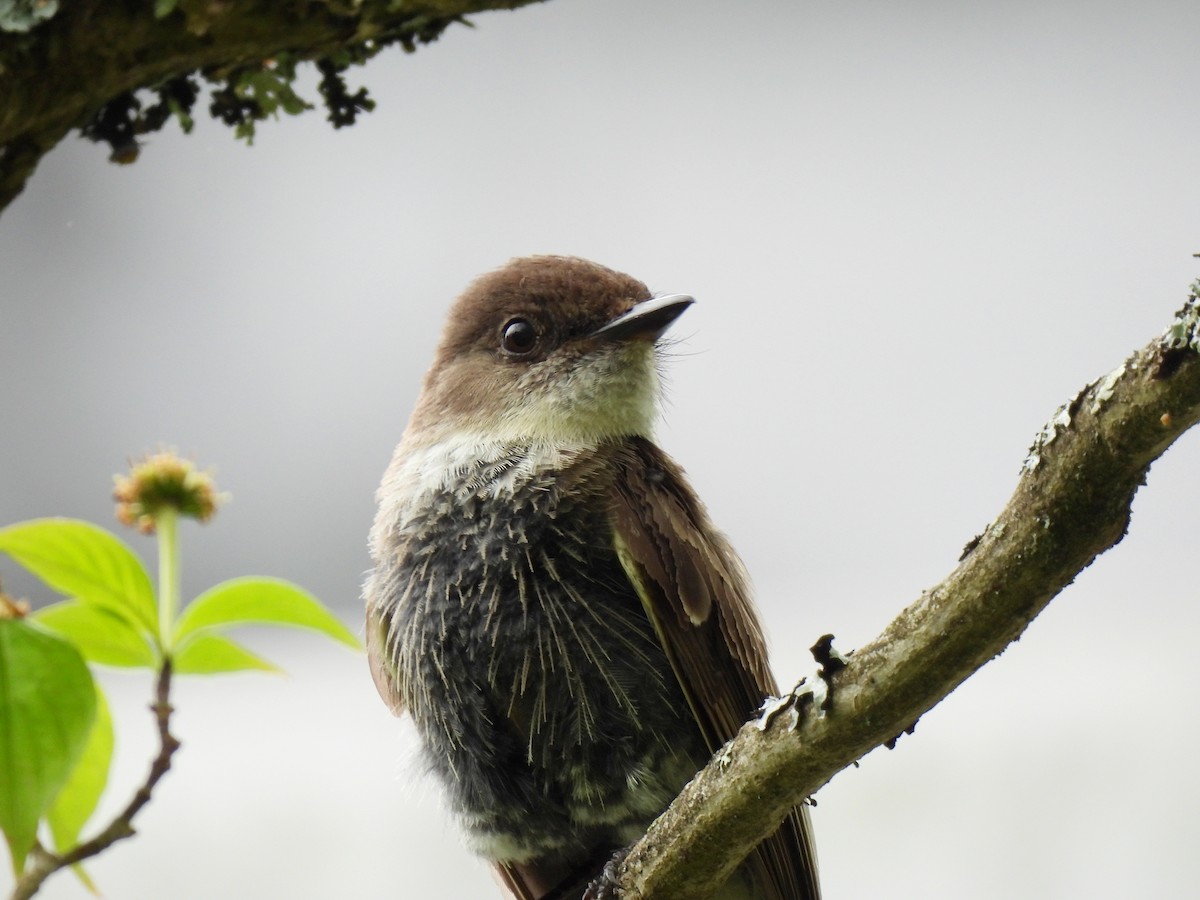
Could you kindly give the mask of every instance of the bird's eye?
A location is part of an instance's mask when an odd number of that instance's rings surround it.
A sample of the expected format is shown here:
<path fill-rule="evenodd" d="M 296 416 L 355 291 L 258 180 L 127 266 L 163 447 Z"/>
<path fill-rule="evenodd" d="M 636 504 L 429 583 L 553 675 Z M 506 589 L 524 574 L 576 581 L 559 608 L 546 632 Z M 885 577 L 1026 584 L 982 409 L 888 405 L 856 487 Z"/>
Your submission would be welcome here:
<path fill-rule="evenodd" d="M 503 351 L 513 355 L 524 355 L 533 350 L 537 342 L 538 334 L 534 326 L 525 319 L 516 318 L 509 321 L 504 327 L 501 344 Z"/>

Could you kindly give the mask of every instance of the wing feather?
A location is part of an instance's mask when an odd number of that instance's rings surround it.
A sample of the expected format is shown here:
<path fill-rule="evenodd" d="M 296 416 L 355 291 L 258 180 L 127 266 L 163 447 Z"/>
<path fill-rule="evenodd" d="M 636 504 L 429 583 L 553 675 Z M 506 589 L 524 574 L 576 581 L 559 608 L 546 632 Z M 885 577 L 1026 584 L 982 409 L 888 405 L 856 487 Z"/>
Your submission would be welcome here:
<path fill-rule="evenodd" d="M 366 617 L 365 640 L 371 675 L 379 694 L 394 715 L 399 716 L 405 711 L 405 704 L 396 680 L 394 665 L 386 648 L 388 628 L 386 622 L 380 615 L 373 604 L 369 604 Z"/>
<path fill-rule="evenodd" d="M 612 491 L 612 516 L 618 553 L 643 602 L 711 752 L 733 737 L 776 686 L 768 665 L 765 644 L 752 602 L 745 569 L 726 539 L 712 525 L 700 501 L 688 485 L 681 469 L 650 441 L 640 438 L 627 439 L 619 455 Z M 805 810 L 798 807 L 756 852 L 753 863 L 763 890 L 778 900 L 819 900 L 815 855 Z"/>

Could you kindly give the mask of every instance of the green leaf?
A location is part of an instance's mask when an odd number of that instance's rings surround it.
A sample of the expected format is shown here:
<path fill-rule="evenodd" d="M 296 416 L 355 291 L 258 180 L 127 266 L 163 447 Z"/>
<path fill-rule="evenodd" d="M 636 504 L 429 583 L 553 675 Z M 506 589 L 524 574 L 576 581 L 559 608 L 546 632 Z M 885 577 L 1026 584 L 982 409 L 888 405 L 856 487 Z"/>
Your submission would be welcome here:
<path fill-rule="evenodd" d="M 174 637 L 177 647 L 193 634 L 202 630 L 252 624 L 282 625 L 305 628 L 321 632 L 350 647 L 359 648 L 359 642 L 349 630 L 312 595 L 295 584 L 279 579 L 249 577 L 229 580 L 206 591 L 189 604 L 178 621 Z"/>
<path fill-rule="evenodd" d="M 1 619 L 0 624 L 0 828 L 4 833 L 11 853 L 14 871 L 19 873 L 36 837 L 37 825 L 84 750 L 96 711 L 96 692 L 90 673 L 78 651 L 69 643 L 20 619 Z"/>
<path fill-rule="evenodd" d="M 179 0 L 155 0 L 154 7 L 154 14 L 156 19 L 162 19 L 175 10 Z"/>
<path fill-rule="evenodd" d="M 80 881 L 85 889 L 91 894 L 96 897 L 100 897 L 101 895 L 98 887 L 81 863 L 75 863 L 70 868 Z"/>
<path fill-rule="evenodd" d="M 263 118 L 269 114 L 277 116 L 281 107 L 287 114 L 295 115 L 312 108 L 311 104 L 301 98 L 295 91 L 291 83 L 293 73 L 265 68 L 243 72 L 238 81 L 238 93 L 242 96 L 249 96 L 257 101 L 263 113 Z"/>
<path fill-rule="evenodd" d="M 104 607 L 147 629 L 152 635 L 158 632 L 158 622 L 154 590 L 148 573 L 129 547 L 108 531 L 83 521 L 59 518 L 51 518 L 19 523 L 0 530 L 0 548 L 54 589 L 85 602 Z"/>
<path fill-rule="evenodd" d="M 253 146 L 256 131 L 254 119 L 247 119 L 238 124 L 235 129 L 235 138 L 241 139 L 245 139 L 248 146 Z"/>
<path fill-rule="evenodd" d="M 280 672 L 277 667 L 229 639 L 213 634 L 198 634 L 173 657 L 173 670 L 180 674 L 218 674 L 245 671 L 261 671 Z"/>
<path fill-rule="evenodd" d="M 74 847 L 84 826 L 94 812 L 107 782 L 114 744 L 113 722 L 103 693 L 96 684 L 96 716 L 82 754 L 65 784 L 54 800 L 46 816 L 56 850 L 61 853 Z M 76 873 L 89 885 L 91 881 L 81 870 Z"/>
<path fill-rule="evenodd" d="M 190 134 L 194 126 L 194 120 L 188 109 L 174 99 L 168 99 L 168 107 L 170 111 L 176 118 L 179 123 L 181 129 L 184 134 Z"/>
<path fill-rule="evenodd" d="M 127 621 L 106 608 L 87 604 L 76 600 L 67 600 L 43 608 L 34 614 L 34 620 L 71 641 L 88 661 L 105 665 L 124 667 L 140 667 L 157 669 L 159 660 L 156 650 L 149 642 L 145 635 Z"/>

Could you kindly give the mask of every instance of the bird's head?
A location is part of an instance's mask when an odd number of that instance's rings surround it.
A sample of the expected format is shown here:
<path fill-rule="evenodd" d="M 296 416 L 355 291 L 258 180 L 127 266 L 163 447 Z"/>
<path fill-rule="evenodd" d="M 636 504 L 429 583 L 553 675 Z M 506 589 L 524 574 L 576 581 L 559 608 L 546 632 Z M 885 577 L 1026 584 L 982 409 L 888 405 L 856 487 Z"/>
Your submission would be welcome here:
<path fill-rule="evenodd" d="M 538 256 L 517 259 L 475 281 L 454 303 L 434 361 L 425 378 L 421 397 L 409 426 L 408 441 L 437 441 L 455 433 L 482 435 L 501 441 L 594 444 L 607 438 L 648 434 L 657 411 L 659 393 L 656 345 L 659 337 L 693 300 L 685 295 L 653 297 L 644 283 L 586 260 L 568 257 Z"/>

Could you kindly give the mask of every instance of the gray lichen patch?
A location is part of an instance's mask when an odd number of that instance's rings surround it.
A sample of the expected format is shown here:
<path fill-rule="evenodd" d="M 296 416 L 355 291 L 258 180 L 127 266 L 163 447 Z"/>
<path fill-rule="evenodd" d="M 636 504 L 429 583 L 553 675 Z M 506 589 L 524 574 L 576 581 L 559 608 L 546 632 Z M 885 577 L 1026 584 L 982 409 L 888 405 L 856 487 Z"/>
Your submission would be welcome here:
<path fill-rule="evenodd" d="M 0 0 L 0 31 L 9 32 L 27 32 L 40 23 L 54 16 L 59 10 L 59 0 Z"/>
<path fill-rule="evenodd" d="M 1052 417 L 1036 435 L 1033 443 L 1022 465 L 1022 473 L 1029 473 L 1036 470 L 1041 461 L 1041 456 L 1044 449 L 1056 439 L 1059 434 L 1070 427 L 1072 420 L 1073 412 L 1078 406 L 1079 396 L 1061 405 Z"/>
<path fill-rule="evenodd" d="M 1113 370 L 1101 380 L 1094 392 L 1090 409 L 1092 414 L 1098 414 L 1103 406 L 1112 396 L 1116 386 L 1127 370 L 1127 363 L 1122 363 L 1119 367 Z"/>
<path fill-rule="evenodd" d="M 1162 335 L 1161 342 L 1165 349 L 1174 350 L 1190 349 L 1195 352 L 1200 352 L 1200 279 L 1190 284 L 1190 294 L 1184 305 L 1175 315 L 1175 319 Z"/>

